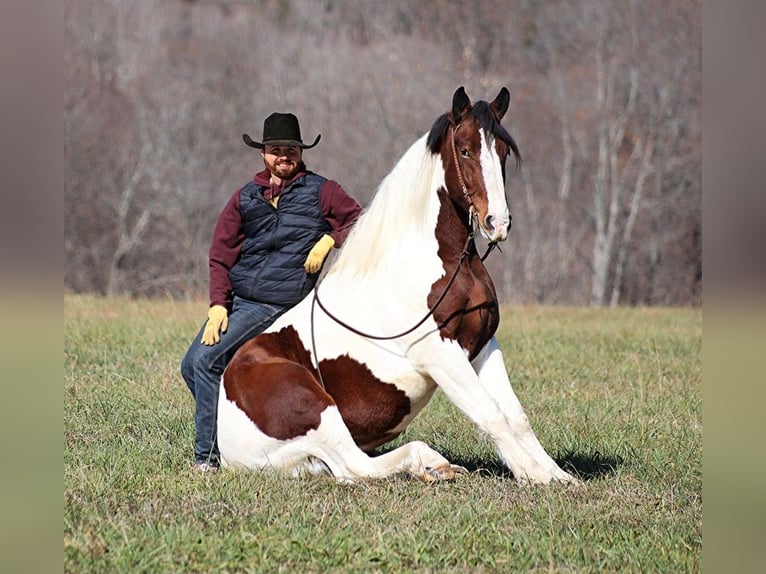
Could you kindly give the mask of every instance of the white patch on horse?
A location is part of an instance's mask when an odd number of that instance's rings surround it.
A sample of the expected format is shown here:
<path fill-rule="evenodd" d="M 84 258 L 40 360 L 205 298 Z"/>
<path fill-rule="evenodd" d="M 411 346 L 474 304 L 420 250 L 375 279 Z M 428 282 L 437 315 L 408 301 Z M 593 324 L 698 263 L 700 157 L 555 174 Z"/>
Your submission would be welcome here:
<path fill-rule="evenodd" d="M 510 222 L 510 216 L 507 204 L 500 160 L 494 146 L 494 136 L 489 136 L 481 129 L 481 145 L 480 160 L 482 167 L 482 171 L 485 175 L 485 182 L 488 200 L 488 214 L 492 219 L 492 230 L 487 230 L 482 226 L 482 232 L 489 241 L 503 241 L 507 238 Z"/>

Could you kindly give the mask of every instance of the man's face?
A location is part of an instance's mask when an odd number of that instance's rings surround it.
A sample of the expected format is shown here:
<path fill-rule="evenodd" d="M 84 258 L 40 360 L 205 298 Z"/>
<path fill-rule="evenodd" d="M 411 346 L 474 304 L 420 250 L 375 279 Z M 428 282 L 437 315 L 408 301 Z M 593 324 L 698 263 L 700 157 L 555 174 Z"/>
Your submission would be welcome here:
<path fill-rule="evenodd" d="M 297 146 L 266 145 L 262 152 L 265 166 L 271 174 L 282 179 L 289 179 L 297 172 L 302 160 L 302 149 Z"/>

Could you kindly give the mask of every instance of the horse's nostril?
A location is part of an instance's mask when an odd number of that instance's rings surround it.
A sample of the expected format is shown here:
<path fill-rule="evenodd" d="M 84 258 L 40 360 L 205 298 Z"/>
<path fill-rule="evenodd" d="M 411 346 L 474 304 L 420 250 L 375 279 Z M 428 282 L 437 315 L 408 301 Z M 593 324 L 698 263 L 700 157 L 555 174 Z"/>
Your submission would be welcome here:
<path fill-rule="evenodd" d="M 494 215 L 487 215 L 485 219 L 485 228 L 489 230 L 490 230 L 494 229 L 494 225 L 493 223 L 494 219 Z"/>

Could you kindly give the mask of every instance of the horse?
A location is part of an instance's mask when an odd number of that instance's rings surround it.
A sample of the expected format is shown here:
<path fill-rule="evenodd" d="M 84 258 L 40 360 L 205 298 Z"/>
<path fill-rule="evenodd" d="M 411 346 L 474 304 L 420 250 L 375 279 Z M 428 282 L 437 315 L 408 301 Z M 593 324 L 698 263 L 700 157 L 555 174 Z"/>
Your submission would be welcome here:
<path fill-rule="evenodd" d="M 518 169 L 521 159 L 517 144 L 500 122 L 508 110 L 510 94 L 504 86 L 492 102 L 470 100 L 462 86 L 453 95 L 451 109 L 437 118 L 429 131 L 412 144 L 379 186 L 331 265 L 310 295 L 237 351 L 222 375 L 218 407 L 218 443 L 223 467 L 332 475 L 340 482 L 409 474 L 429 482 L 454 478 L 467 471 L 417 439 L 382 454 L 371 452 L 400 435 L 438 389 L 493 442 L 503 461 L 520 483 L 578 482 L 573 476 L 561 469 L 540 444 L 511 385 L 495 334 L 500 319 L 496 290 L 474 242 L 477 227 L 491 246 L 507 239 L 511 222 L 505 191 L 505 161 L 513 152 Z"/>

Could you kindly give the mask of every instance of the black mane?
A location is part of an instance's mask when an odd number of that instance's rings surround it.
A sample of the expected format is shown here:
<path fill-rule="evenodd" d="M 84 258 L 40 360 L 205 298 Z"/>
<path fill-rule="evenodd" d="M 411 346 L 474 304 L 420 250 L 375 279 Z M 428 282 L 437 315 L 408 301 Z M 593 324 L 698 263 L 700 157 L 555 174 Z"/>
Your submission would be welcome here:
<path fill-rule="evenodd" d="M 500 123 L 496 121 L 488 103 L 484 100 L 476 102 L 469 114 L 476 118 L 481 126 L 487 134 L 491 134 L 500 139 L 509 146 L 515 157 L 517 169 L 520 165 L 522 160 L 519 149 L 514 139 Z M 440 145 L 451 123 L 450 118 L 448 114 L 443 114 L 437 118 L 430 131 L 427 140 L 427 147 L 433 154 L 438 153 Z"/>
<path fill-rule="evenodd" d="M 429 133 L 427 140 L 427 148 L 434 154 L 438 153 L 441 141 L 451 123 L 447 114 L 443 114 L 435 121 Z"/>

